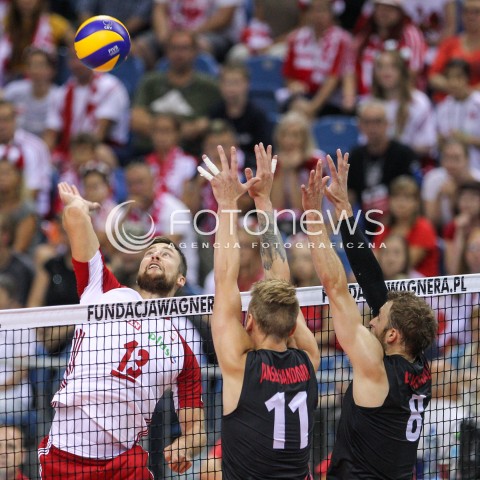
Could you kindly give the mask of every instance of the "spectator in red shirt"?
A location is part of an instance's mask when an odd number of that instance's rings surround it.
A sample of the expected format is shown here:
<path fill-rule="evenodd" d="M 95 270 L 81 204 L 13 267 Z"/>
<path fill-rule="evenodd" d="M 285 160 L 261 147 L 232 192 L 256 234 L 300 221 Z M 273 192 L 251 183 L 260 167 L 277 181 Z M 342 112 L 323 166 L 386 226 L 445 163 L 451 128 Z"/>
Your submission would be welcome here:
<path fill-rule="evenodd" d="M 391 182 L 390 186 L 389 213 L 384 229 L 374 236 L 375 246 L 382 249 L 381 244 L 389 234 L 397 234 L 405 238 L 409 244 L 410 266 L 421 274 L 428 277 L 439 275 L 439 253 L 437 245 L 437 238 L 434 227 L 427 218 L 420 215 L 421 203 L 419 187 L 413 178 L 406 176 L 400 176 Z"/>
<path fill-rule="evenodd" d="M 312 0 L 305 15 L 307 24 L 291 33 L 288 38 L 287 53 L 283 68 L 284 75 L 290 95 L 294 98 L 290 108 L 300 108 L 309 116 L 315 116 L 327 114 L 338 113 L 343 109 L 351 110 L 355 107 L 354 66 L 354 59 L 352 53 L 352 39 L 350 34 L 334 24 L 334 15 L 332 3 L 328 0 Z M 301 102 L 295 101 L 296 97 L 300 98 Z"/>
<path fill-rule="evenodd" d="M 437 55 L 433 63 L 429 73 L 429 83 L 430 87 L 441 94 L 450 93 L 447 78 L 445 72 L 445 68 L 448 62 L 453 58 L 463 59 L 469 63 L 470 67 L 470 85 L 476 89 L 480 89 L 480 0 L 465 0 L 462 7 L 461 16 L 464 30 L 461 34 L 447 38 L 440 44 Z M 442 97 L 437 95 L 437 100 Z"/>
<path fill-rule="evenodd" d="M 373 13 L 363 24 L 360 31 L 358 26 L 355 38 L 355 44 L 357 53 L 356 64 L 356 70 L 359 95 L 365 95 L 369 93 L 372 85 L 373 68 L 375 59 L 378 53 L 384 50 L 394 49 L 403 51 L 409 57 L 409 68 L 413 78 L 423 71 L 426 51 L 426 44 L 422 33 L 406 16 L 403 5 L 404 0 L 375 0 Z"/>
<path fill-rule="evenodd" d="M 0 425 L 0 478 L 3 480 L 30 480 L 25 476 L 23 475 L 20 469 L 23 462 L 25 461 L 26 453 L 23 446 L 23 434 L 21 429 L 17 426 L 2 424 L 4 425 Z"/>

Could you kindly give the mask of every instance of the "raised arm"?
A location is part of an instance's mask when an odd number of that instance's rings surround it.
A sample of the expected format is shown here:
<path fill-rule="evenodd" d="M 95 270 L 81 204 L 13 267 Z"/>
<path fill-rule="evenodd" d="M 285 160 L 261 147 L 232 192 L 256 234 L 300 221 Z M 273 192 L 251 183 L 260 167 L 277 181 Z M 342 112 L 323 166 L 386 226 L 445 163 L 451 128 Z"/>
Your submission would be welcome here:
<path fill-rule="evenodd" d="M 249 194 L 254 200 L 256 209 L 262 213 L 258 213 L 259 230 L 261 234 L 261 257 L 266 279 L 281 279 L 290 281 L 291 277 L 286 253 L 281 236 L 276 225 L 272 203 L 270 198 L 276 164 L 276 156 L 272 158 L 272 149 L 269 145 L 265 151 L 263 144 L 255 145 L 256 164 L 257 168 L 256 175 L 259 180 L 249 189 Z M 301 310 L 297 319 L 297 325 L 293 337 L 296 347 L 305 351 L 309 356 L 316 371 L 320 362 L 320 356 L 317 343 L 313 334 L 308 328 Z M 246 169 L 246 179 L 254 178 L 251 169 Z"/>
<path fill-rule="evenodd" d="M 82 197 L 75 186 L 63 182 L 58 185 L 59 196 L 64 206 L 63 215 L 63 225 L 69 239 L 73 258 L 80 262 L 87 262 L 92 259 L 100 247 L 99 242 L 93 227 L 89 212 L 100 207 L 98 203 L 89 202 Z"/>
<path fill-rule="evenodd" d="M 211 182 L 213 192 L 218 204 L 218 223 L 215 241 L 214 262 L 215 298 L 211 324 L 213 341 L 219 364 L 225 382 L 233 377 L 237 379 L 243 376 L 246 354 L 252 347 L 250 339 L 243 327 L 241 322 L 242 318 L 240 292 L 237 284 L 240 265 L 240 250 L 238 246 L 237 221 L 238 213 L 238 200 L 257 180 L 253 177 L 243 185 L 238 178 L 236 150 L 232 146 L 231 153 L 231 163 L 229 164 L 223 148 L 219 145 L 218 149 L 222 168 L 221 172 L 204 154 L 204 161 L 212 173 L 211 174 L 199 166 L 199 172 Z M 227 389 L 224 385 L 224 397 Z"/>
<path fill-rule="evenodd" d="M 364 406 L 378 406 L 379 402 L 384 400 L 385 389 L 377 387 L 382 386 L 389 387 L 383 363 L 383 349 L 380 343 L 363 325 L 361 316 L 356 304 L 349 292 L 347 281 L 343 266 L 334 249 L 330 247 L 330 241 L 326 226 L 323 222 L 321 211 L 321 205 L 329 177 L 322 178 L 322 163 L 320 159 L 315 170 L 310 172 L 308 186 L 302 185 L 302 200 L 306 216 L 309 241 L 316 245 L 311 250 L 313 262 L 317 273 L 328 296 L 330 305 L 335 333 L 340 344 L 349 357 L 353 368 L 354 376 L 353 394 L 357 404 Z"/>
<path fill-rule="evenodd" d="M 362 290 L 367 303 L 371 309 L 373 316 L 378 316 L 381 307 L 387 302 L 387 290 L 381 268 L 371 249 L 367 248 L 356 248 L 369 243 L 361 229 L 356 227 L 352 209 L 348 195 L 348 152 L 343 156 L 341 151 L 337 149 L 337 169 L 330 156 L 326 156 L 331 174 L 331 182 L 326 191 L 326 195 L 335 207 L 336 216 L 340 224 L 340 230 L 343 244 L 353 246 L 345 249 L 352 270 Z"/>

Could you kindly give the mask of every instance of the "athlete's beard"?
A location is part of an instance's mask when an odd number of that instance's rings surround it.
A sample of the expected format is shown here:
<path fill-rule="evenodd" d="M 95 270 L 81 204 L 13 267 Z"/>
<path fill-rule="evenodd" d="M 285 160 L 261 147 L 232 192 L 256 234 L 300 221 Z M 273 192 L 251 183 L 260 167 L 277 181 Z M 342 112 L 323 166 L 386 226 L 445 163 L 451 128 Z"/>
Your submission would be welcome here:
<path fill-rule="evenodd" d="M 138 274 L 137 279 L 137 283 L 140 288 L 145 291 L 151 293 L 156 294 L 160 297 L 164 297 L 168 295 L 174 289 L 176 282 L 176 278 L 168 279 L 163 271 L 161 275 L 153 276 L 149 276 L 146 271 Z"/>

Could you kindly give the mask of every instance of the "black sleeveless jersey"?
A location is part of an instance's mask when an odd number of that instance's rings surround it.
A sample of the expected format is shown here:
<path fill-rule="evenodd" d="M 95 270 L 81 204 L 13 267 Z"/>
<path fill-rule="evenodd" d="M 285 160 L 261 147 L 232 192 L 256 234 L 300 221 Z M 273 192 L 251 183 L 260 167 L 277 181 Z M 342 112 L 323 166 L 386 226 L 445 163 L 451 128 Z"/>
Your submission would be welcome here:
<path fill-rule="evenodd" d="M 260 480 L 277 479 L 304 480 L 310 478 L 308 465 L 313 428 L 313 413 L 317 405 L 318 395 L 318 387 L 312 363 L 305 352 L 297 349 L 289 349 L 283 352 L 268 350 L 251 351 L 247 355 L 244 380 L 238 406 L 233 412 L 222 417 L 222 471 L 224 480 Z"/>
<path fill-rule="evenodd" d="M 343 401 L 341 415 L 327 479 L 332 480 L 412 480 L 418 444 L 423 424 L 424 412 L 431 398 L 431 375 L 427 360 L 423 356 L 412 364 L 400 355 L 384 356 L 384 361 L 389 383 L 389 392 L 382 407 L 370 408 L 357 406 L 353 399 L 352 382 L 348 388 Z"/>

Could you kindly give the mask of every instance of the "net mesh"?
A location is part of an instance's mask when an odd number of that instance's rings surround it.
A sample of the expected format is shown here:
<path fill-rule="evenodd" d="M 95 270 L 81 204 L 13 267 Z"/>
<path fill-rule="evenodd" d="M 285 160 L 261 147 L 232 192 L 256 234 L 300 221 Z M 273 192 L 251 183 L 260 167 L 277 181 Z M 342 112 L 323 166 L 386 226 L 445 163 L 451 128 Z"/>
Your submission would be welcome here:
<path fill-rule="evenodd" d="M 58 441 L 71 453 L 101 459 L 92 466 L 83 464 L 72 468 L 94 468 L 97 473 L 90 478 L 114 478 L 107 470 L 112 467 L 107 458 L 120 453 L 137 441 L 149 454 L 148 465 L 155 478 L 218 479 L 221 465 L 220 433 L 222 406 L 222 379 L 216 361 L 209 325 L 213 302 L 213 296 L 160 299 L 131 303 L 10 310 L 0 311 L 0 455 L 9 460 L 0 462 L 0 478 L 10 465 L 32 480 L 40 478 L 37 448 L 43 440 L 41 452 L 55 461 L 50 445 L 44 439 L 52 428 Z M 439 323 L 438 343 L 426 354 L 432 361 L 433 398 L 426 413 L 418 452 L 415 479 L 447 478 L 480 479 L 480 431 L 476 423 L 480 411 L 478 377 L 480 338 L 478 296 L 480 292 L 480 274 L 453 277 L 423 278 L 387 282 L 390 289 L 415 291 L 434 309 Z M 316 479 L 324 477 L 335 439 L 335 432 L 341 409 L 342 395 L 351 379 L 351 368 L 332 331 L 328 300 L 321 287 L 298 289 L 299 300 L 308 325 L 315 333 L 321 353 L 321 364 L 318 371 L 319 405 L 316 411 L 311 464 Z M 162 451 L 180 435 L 180 424 L 175 412 L 178 403 L 186 405 L 195 395 L 191 388 L 162 391 L 175 370 L 174 361 L 184 361 L 164 329 L 164 321 L 173 323 L 189 345 L 200 365 L 207 444 L 186 474 L 179 475 L 168 468 Z M 129 386 L 149 375 L 149 387 L 136 394 L 132 409 L 125 409 L 119 399 L 132 394 Z M 367 324 L 370 316 L 358 285 L 349 285 Z M 144 341 L 135 336 L 125 343 L 125 333 L 131 327 L 143 333 Z M 73 396 L 75 409 L 60 408 L 64 394 Z M 64 384 L 74 369 L 76 373 L 74 387 Z M 83 335 L 90 339 L 88 352 L 82 353 Z M 248 294 L 242 294 L 242 306 L 245 311 L 249 301 Z M 143 423 L 142 419 L 150 409 L 154 412 L 149 422 Z M 54 410 L 52 402 L 60 411 L 53 426 Z M 151 362 L 154 355 L 163 357 L 162 363 Z M 195 382 L 188 374 L 183 383 Z M 62 478 L 77 471 L 73 470 L 57 477 Z M 141 330 L 147 319 L 148 331 Z M 161 364 L 165 371 L 157 371 Z"/>

